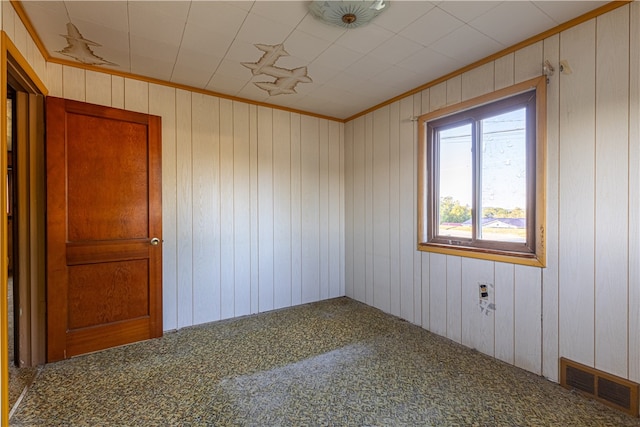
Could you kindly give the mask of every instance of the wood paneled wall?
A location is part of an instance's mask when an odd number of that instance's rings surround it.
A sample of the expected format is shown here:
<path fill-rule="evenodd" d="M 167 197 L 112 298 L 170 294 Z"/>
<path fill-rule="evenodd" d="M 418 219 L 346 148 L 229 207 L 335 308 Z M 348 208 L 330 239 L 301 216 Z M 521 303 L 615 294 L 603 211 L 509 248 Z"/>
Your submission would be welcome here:
<path fill-rule="evenodd" d="M 31 67 L 44 82 L 46 67 L 46 62 L 18 15 L 9 1 L 2 1 L 0 4 L 0 20 L 1 28 L 11 40 Z"/>
<path fill-rule="evenodd" d="M 163 130 L 163 327 L 167 330 L 301 304 L 344 295 L 344 125 L 338 122 L 206 95 L 137 80 L 46 62 L 9 2 L 2 2 L 2 27 L 48 87 L 49 95 L 162 116 Z"/>
<path fill-rule="evenodd" d="M 557 381 L 560 355 L 632 380 L 640 380 L 640 142 L 640 57 L 640 3 L 635 2 L 470 71 L 345 124 L 346 295 L 413 322 L 429 330 L 504 361 Z M 547 115 L 547 267 L 543 269 L 416 251 L 416 199 L 417 129 L 413 117 L 541 75 L 545 58 L 555 66 L 557 72 L 549 79 Z M 492 309 L 484 309 L 479 302 L 479 283 L 488 284 Z M 559 70 L 559 60 L 567 60 L 573 73 L 563 75 Z"/>
<path fill-rule="evenodd" d="M 558 381 L 558 358 L 562 356 L 640 382 L 640 1 L 630 4 L 344 124 L 45 62 L 8 1 L 2 3 L 2 27 L 44 81 L 52 95 L 160 115 L 163 119 L 164 315 L 166 330 L 345 294 L 408 320 L 438 334 L 525 369 Z M 548 85 L 547 128 L 547 267 L 542 269 L 416 251 L 416 195 L 417 133 L 412 117 L 540 75 L 545 58 L 557 68 Z M 481 310 L 477 283 L 488 284 L 493 310 Z M 559 73 L 559 60 L 568 60 L 572 74 Z"/>
<path fill-rule="evenodd" d="M 167 330 L 296 305 L 344 295 L 344 221 L 342 147 L 345 126 L 341 123 L 120 77 L 47 63 L 47 82 L 51 95 L 162 116 L 163 130 L 163 272 L 164 326 Z"/>

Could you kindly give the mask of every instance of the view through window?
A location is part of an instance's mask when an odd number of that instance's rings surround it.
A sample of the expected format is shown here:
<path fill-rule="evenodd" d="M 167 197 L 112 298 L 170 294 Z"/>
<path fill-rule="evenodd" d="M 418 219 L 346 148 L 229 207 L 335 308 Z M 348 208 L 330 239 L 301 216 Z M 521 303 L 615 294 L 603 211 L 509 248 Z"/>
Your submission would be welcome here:
<path fill-rule="evenodd" d="M 480 131 L 477 142 L 479 194 L 478 212 L 481 212 L 477 239 L 526 243 L 527 197 L 526 172 L 526 108 L 519 109 L 480 120 L 477 125 Z M 438 131 L 439 157 L 439 235 L 472 239 L 473 235 L 472 208 L 473 204 L 473 169 L 474 159 L 473 128 L 471 122 Z"/>

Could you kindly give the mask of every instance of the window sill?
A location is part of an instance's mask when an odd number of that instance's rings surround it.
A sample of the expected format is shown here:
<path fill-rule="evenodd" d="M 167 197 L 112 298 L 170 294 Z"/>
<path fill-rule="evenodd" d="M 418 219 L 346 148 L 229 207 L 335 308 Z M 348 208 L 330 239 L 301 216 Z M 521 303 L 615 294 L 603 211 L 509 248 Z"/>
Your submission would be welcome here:
<path fill-rule="evenodd" d="M 435 243 L 419 243 L 417 249 L 420 251 L 472 258 L 500 262 L 537 267 L 545 267 L 544 257 L 541 257 L 536 254 L 532 254 L 492 250 L 480 248 L 461 247 L 457 245 L 451 245 Z"/>

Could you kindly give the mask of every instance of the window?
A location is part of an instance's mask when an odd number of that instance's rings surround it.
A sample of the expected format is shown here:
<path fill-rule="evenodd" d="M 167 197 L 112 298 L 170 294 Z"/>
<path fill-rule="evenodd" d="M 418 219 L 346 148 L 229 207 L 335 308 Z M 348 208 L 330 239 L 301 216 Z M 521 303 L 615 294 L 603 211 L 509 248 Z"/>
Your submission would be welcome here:
<path fill-rule="evenodd" d="M 545 78 L 539 78 L 422 116 L 419 121 L 421 125 L 420 146 L 419 226 L 419 249 L 429 251 L 540 266 L 544 265 L 544 159 Z"/>

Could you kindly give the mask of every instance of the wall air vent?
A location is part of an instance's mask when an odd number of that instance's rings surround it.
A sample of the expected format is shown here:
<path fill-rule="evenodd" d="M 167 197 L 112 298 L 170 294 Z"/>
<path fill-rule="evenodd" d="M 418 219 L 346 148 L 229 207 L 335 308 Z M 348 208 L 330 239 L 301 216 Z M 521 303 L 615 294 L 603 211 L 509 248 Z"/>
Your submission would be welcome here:
<path fill-rule="evenodd" d="M 639 384 L 633 382 L 595 369 L 561 357 L 560 362 L 560 383 L 564 388 L 575 390 L 615 408 L 623 411 L 633 416 L 638 417 L 639 397 Z"/>
<path fill-rule="evenodd" d="M 614 381 L 613 381 L 600 377 L 598 379 L 598 396 L 603 399 L 604 399 L 624 408 L 631 408 L 631 393 L 629 388 Z"/>
<path fill-rule="evenodd" d="M 566 385 L 570 387 L 590 394 L 595 395 L 595 375 L 589 372 L 587 372 L 573 366 L 566 366 Z"/>

